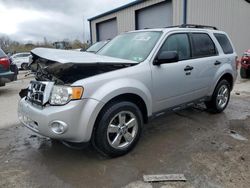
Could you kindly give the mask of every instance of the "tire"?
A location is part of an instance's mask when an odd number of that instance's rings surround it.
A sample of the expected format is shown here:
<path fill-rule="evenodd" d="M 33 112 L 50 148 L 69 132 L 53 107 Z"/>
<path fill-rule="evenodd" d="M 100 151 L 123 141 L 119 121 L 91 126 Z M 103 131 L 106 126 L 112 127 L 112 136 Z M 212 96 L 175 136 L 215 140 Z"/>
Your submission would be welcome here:
<path fill-rule="evenodd" d="M 82 150 L 88 147 L 89 145 L 89 143 L 76 143 L 65 141 L 61 141 L 62 144 L 69 148 L 77 150 Z"/>
<path fill-rule="evenodd" d="M 124 101 L 119 102 L 111 103 L 104 107 L 97 119 L 96 125 L 92 139 L 92 142 L 97 151 L 106 156 L 111 157 L 116 157 L 121 156 L 126 154 L 134 148 L 138 141 L 140 137 L 143 123 L 143 120 L 141 112 L 137 106 L 133 103 Z M 128 122 L 133 122 L 129 124 Z"/>
<path fill-rule="evenodd" d="M 240 72 L 241 78 L 246 79 L 244 78 L 248 78 L 249 75 L 247 75 L 247 70 L 242 67 L 241 66 Z"/>
<path fill-rule="evenodd" d="M 217 85 L 212 96 L 211 100 L 206 102 L 205 103 L 209 111 L 213 113 L 220 113 L 224 111 L 227 106 L 230 99 L 230 94 L 231 88 L 229 82 L 226 80 L 221 80 Z"/>
<path fill-rule="evenodd" d="M 21 63 L 21 69 L 23 70 L 27 70 L 28 66 L 28 64 L 27 63 L 23 63 L 22 65 Z"/>

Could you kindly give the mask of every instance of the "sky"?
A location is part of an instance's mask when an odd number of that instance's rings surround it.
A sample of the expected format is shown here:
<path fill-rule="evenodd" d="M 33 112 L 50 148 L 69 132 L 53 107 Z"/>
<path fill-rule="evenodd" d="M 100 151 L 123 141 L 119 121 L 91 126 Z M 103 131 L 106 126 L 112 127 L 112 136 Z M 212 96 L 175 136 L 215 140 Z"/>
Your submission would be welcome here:
<path fill-rule="evenodd" d="M 8 35 L 12 40 L 16 40 L 22 42 L 41 42 L 45 38 L 49 41 L 58 41 L 66 39 L 72 40 L 77 39 L 86 41 L 89 40 L 89 24 L 87 19 L 131 2 L 135 0 L 0 0 L 0 35 Z"/>

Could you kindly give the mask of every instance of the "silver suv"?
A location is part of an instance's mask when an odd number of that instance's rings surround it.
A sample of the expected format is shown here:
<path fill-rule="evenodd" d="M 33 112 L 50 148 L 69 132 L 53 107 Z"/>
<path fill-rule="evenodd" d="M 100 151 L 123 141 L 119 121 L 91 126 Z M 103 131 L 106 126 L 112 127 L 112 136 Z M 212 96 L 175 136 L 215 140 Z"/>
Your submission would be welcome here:
<path fill-rule="evenodd" d="M 36 74 L 36 81 L 32 81 L 27 90 L 21 92 L 22 99 L 19 104 L 19 118 L 24 125 L 34 131 L 44 136 L 65 141 L 69 143 L 81 143 L 91 141 L 100 152 L 111 157 L 123 155 L 130 151 L 138 142 L 144 124 L 156 117 L 169 111 L 176 111 L 204 101 L 209 110 L 214 113 L 220 113 L 227 107 L 232 89 L 237 75 L 236 66 L 236 54 L 233 46 L 227 34 L 212 27 L 191 25 L 183 25 L 169 28 L 140 30 L 124 33 L 111 40 L 107 45 L 96 54 L 81 52 L 39 48 L 32 51 L 33 60 L 30 66 Z"/>

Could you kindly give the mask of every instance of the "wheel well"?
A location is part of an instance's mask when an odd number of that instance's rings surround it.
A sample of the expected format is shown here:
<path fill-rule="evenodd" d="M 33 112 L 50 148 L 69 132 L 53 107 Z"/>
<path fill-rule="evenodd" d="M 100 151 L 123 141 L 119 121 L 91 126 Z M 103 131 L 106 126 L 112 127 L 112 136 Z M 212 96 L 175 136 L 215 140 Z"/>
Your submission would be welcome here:
<path fill-rule="evenodd" d="M 218 83 L 222 80 L 227 80 L 229 82 L 231 90 L 233 89 L 233 76 L 231 74 L 227 73 L 223 75 L 218 82 Z"/>
<path fill-rule="evenodd" d="M 146 105 L 143 99 L 139 96 L 135 94 L 132 94 L 129 93 L 125 94 L 119 95 L 113 98 L 105 104 L 103 108 L 102 109 L 106 108 L 104 107 L 110 104 L 111 103 L 113 103 L 121 101 L 128 101 L 133 103 L 137 105 L 141 112 L 143 117 L 143 122 L 146 123 L 148 122 L 148 118 L 147 109 Z M 102 113 L 102 110 L 101 110 L 99 114 Z"/>

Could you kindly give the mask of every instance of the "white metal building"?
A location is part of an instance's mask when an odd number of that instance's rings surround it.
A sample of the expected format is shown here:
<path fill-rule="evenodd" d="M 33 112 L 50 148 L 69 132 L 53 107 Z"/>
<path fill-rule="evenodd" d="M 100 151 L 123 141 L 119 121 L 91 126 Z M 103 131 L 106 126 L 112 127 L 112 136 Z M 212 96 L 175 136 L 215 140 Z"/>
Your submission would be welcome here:
<path fill-rule="evenodd" d="M 93 42 L 110 39 L 123 32 L 140 29 L 163 27 L 174 25 L 179 25 L 185 23 L 207 25 L 215 26 L 221 30 L 226 31 L 230 36 L 234 44 L 239 55 L 245 50 L 250 48 L 250 0 L 136 0 L 131 3 L 89 19 L 90 27 L 91 41 Z"/>

